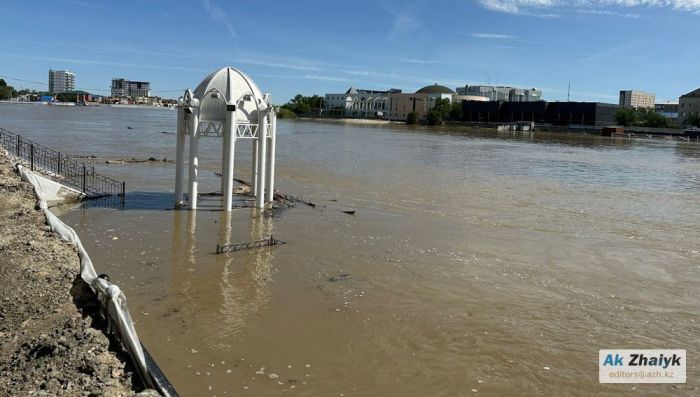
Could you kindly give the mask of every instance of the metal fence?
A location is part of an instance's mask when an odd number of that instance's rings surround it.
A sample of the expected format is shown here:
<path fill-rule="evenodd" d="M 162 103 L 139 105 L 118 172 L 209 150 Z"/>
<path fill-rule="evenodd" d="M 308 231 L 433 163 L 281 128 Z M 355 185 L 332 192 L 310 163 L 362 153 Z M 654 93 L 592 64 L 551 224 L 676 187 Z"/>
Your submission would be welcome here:
<path fill-rule="evenodd" d="M 96 172 L 94 167 L 75 161 L 71 157 L 41 145 L 22 137 L 3 128 L 0 128 L 0 145 L 11 154 L 28 163 L 31 170 L 40 170 L 54 177 L 63 184 L 80 191 L 85 194 L 87 198 L 96 198 L 112 196 L 119 196 L 123 204 L 125 196 L 125 182 L 116 180 Z"/>

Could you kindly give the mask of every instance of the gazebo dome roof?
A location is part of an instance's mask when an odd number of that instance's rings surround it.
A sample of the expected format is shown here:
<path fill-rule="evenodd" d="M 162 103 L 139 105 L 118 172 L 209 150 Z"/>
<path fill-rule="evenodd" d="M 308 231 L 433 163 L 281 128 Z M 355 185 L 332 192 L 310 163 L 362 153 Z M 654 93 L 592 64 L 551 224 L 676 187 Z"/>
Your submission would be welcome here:
<path fill-rule="evenodd" d="M 225 121 L 226 103 L 233 103 L 237 105 L 237 120 L 245 122 L 257 121 L 257 108 L 266 108 L 265 97 L 254 81 L 248 76 L 236 68 L 230 67 L 225 67 L 208 75 L 197 87 L 192 95 L 200 101 L 199 119 L 203 121 Z"/>

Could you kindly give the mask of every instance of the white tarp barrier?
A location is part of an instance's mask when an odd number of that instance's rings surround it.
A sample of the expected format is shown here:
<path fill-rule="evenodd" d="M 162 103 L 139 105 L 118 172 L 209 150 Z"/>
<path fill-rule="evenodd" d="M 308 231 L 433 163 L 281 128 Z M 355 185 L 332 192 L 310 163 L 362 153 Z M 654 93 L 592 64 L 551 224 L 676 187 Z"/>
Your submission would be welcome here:
<path fill-rule="evenodd" d="M 38 186 L 41 190 L 43 199 L 46 201 L 48 206 L 51 207 L 66 202 L 77 202 L 85 195 L 79 191 L 54 181 L 36 173 L 32 173 L 36 180 L 36 184 L 33 183 L 34 187 Z M 27 172 L 31 171 L 25 170 Z"/>
<path fill-rule="evenodd" d="M 111 329 L 109 331 L 113 332 L 130 354 L 142 378 L 147 382 L 153 383 L 148 373 L 144 353 L 127 307 L 126 298 L 118 286 L 98 276 L 91 261 L 78 236 L 74 230 L 63 222 L 48 209 L 47 197 L 56 198 L 58 190 L 54 187 L 55 182 L 46 183 L 46 178 L 41 177 L 18 164 L 17 169 L 22 179 L 32 184 L 37 198 L 38 205 L 44 214 L 48 224 L 53 232 L 57 234 L 63 239 L 75 245 L 78 251 L 81 266 L 80 273 L 81 277 L 97 295 L 107 315 Z M 150 383 L 148 387 L 154 387 Z"/>

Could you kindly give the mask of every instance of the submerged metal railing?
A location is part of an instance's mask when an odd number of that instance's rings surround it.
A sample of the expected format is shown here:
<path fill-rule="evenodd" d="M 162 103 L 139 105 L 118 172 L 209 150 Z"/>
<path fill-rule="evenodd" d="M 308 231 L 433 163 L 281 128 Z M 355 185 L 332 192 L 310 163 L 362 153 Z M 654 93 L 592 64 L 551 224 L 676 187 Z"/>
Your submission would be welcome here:
<path fill-rule="evenodd" d="M 74 160 L 69 156 L 36 143 L 10 131 L 0 127 L 0 145 L 11 154 L 28 163 L 31 170 L 38 170 L 43 171 L 56 178 L 60 183 L 80 191 L 88 198 L 119 197 L 123 203 L 125 196 L 125 182 L 116 180 L 96 172 L 94 166 L 89 166 Z"/>
<path fill-rule="evenodd" d="M 228 252 L 234 252 L 244 250 L 246 249 L 259 248 L 281 244 L 285 244 L 285 242 L 280 240 L 275 239 L 272 235 L 267 239 L 261 240 L 242 243 L 228 244 L 216 244 L 216 254 L 220 254 Z"/>

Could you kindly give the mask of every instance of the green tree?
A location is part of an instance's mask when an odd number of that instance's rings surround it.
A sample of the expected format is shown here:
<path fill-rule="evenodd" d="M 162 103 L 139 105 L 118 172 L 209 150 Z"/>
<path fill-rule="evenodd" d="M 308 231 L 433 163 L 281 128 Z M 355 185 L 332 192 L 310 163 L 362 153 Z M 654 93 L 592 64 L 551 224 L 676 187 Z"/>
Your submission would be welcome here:
<path fill-rule="evenodd" d="M 284 105 L 282 107 L 287 109 L 293 112 L 297 115 L 308 115 L 314 113 L 319 113 L 325 107 L 324 98 L 316 95 L 309 97 L 298 94 L 292 99 Z"/>
<path fill-rule="evenodd" d="M 696 115 L 691 115 L 685 119 L 683 125 L 688 126 L 700 127 L 700 116 Z"/>
<path fill-rule="evenodd" d="M 410 125 L 412 125 L 417 124 L 419 119 L 418 114 L 418 112 L 414 111 L 410 112 L 407 115 L 406 123 Z"/>
<path fill-rule="evenodd" d="M 1 87 L 0 88 L 0 100 L 7 100 L 12 98 L 13 96 L 13 91 L 16 97 L 16 93 L 11 86 L 3 86 Z"/>
<path fill-rule="evenodd" d="M 434 104 L 433 109 L 429 111 L 427 117 L 427 121 L 429 125 L 436 125 L 443 124 L 444 120 L 448 119 L 449 116 L 452 109 L 450 99 L 437 99 Z"/>
<path fill-rule="evenodd" d="M 432 126 L 433 125 L 439 125 L 443 124 L 443 120 L 441 112 L 437 110 L 433 109 L 433 110 L 429 111 L 427 115 L 427 124 Z"/>
<path fill-rule="evenodd" d="M 6 81 L 4 79 L 0 79 L 0 87 L 6 87 L 7 85 Z"/>
<path fill-rule="evenodd" d="M 634 125 L 638 122 L 638 118 L 636 110 L 632 109 L 620 109 L 616 111 L 615 116 L 616 123 L 623 126 L 630 126 Z"/>
<path fill-rule="evenodd" d="M 282 119 L 292 119 L 296 118 L 296 114 L 291 110 L 287 108 L 283 107 L 279 109 L 278 113 L 278 117 Z"/>
<path fill-rule="evenodd" d="M 652 109 L 647 109 L 649 110 L 642 111 L 643 113 L 641 118 L 644 126 L 651 127 L 662 128 L 666 128 L 670 126 L 670 120 L 661 114 Z"/>
<path fill-rule="evenodd" d="M 448 117 L 449 120 L 462 120 L 462 106 L 461 102 L 453 102 L 451 105 Z"/>

